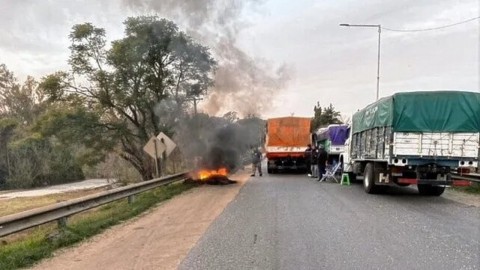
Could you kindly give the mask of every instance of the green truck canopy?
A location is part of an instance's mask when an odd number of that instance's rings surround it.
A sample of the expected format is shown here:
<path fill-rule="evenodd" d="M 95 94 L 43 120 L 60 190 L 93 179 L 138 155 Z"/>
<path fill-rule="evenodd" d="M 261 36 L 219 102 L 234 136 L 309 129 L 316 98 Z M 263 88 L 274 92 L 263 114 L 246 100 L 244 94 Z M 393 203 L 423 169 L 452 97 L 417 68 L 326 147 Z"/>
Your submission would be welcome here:
<path fill-rule="evenodd" d="M 376 127 L 391 127 L 394 132 L 480 132 L 480 93 L 460 91 L 421 91 L 419 92 L 409 92 L 397 93 L 391 96 L 383 98 L 361 110 L 354 114 L 352 120 L 352 132 L 356 133 Z"/>

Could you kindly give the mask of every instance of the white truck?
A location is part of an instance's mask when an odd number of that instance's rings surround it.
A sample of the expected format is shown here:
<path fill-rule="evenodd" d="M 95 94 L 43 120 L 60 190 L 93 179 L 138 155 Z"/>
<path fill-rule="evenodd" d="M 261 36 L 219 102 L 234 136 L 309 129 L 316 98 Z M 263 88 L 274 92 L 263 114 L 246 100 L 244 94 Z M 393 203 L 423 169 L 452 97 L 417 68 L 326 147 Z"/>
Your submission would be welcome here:
<path fill-rule="evenodd" d="M 408 186 L 413 184 L 417 185 L 419 193 L 424 195 L 439 196 L 444 192 L 446 186 L 456 185 L 457 186 L 470 185 L 470 182 L 462 180 L 452 180 L 451 171 L 468 168 L 477 169 L 479 159 L 480 109 L 480 93 L 457 91 L 429 91 L 427 92 L 413 92 L 397 93 L 392 96 L 383 98 L 359 111 L 353 115 L 349 138 L 346 143 L 346 151 L 340 156 L 340 160 L 343 164 L 343 172 L 348 174 L 353 181 L 357 176 L 363 176 L 364 189 L 368 193 L 379 193 L 388 185 Z"/>

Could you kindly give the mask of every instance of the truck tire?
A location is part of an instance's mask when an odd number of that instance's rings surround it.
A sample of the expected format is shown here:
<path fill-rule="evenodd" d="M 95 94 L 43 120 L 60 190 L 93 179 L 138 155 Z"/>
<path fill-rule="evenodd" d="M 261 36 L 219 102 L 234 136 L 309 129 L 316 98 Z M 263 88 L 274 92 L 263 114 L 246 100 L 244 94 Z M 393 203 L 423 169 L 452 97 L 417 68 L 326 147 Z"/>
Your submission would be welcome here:
<path fill-rule="evenodd" d="M 352 172 L 348 172 L 350 182 L 353 183 L 357 182 L 356 174 L 355 174 Z"/>
<path fill-rule="evenodd" d="M 340 172 L 340 177 L 343 173 L 347 173 L 349 177 L 349 179 L 351 183 L 355 183 L 357 181 L 356 174 L 355 174 L 352 172 L 345 172 L 343 171 L 344 167 L 343 160 L 341 160 L 341 164 L 342 163 L 340 167 L 342 170 Z"/>
<path fill-rule="evenodd" d="M 406 183 L 395 183 L 399 186 L 404 187 L 410 186 L 410 184 Z"/>
<path fill-rule="evenodd" d="M 445 191 L 445 187 L 443 186 L 434 186 L 427 184 L 420 184 L 418 185 L 417 186 L 418 190 L 421 195 L 430 196 L 440 196 Z"/>
<path fill-rule="evenodd" d="M 364 173 L 364 178 L 363 183 L 365 192 L 369 194 L 375 194 L 380 193 L 383 187 L 377 186 L 375 183 L 373 163 L 368 163 L 365 168 Z"/>

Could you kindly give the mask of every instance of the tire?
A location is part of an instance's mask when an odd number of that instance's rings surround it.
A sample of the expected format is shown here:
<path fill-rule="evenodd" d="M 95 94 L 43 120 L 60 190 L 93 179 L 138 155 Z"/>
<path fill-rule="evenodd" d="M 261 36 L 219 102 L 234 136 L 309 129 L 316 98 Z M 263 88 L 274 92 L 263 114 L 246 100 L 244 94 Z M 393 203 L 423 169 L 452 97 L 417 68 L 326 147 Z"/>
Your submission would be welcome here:
<path fill-rule="evenodd" d="M 356 174 L 355 174 L 352 172 L 348 172 L 349 178 L 351 183 L 353 183 L 357 182 Z"/>
<path fill-rule="evenodd" d="M 270 174 L 274 174 L 274 172 L 275 174 L 274 169 L 267 165 L 267 173 Z"/>
<path fill-rule="evenodd" d="M 426 196 L 438 196 L 442 195 L 445 190 L 445 187 L 443 186 L 434 186 L 427 184 L 418 184 L 417 187 L 420 194 Z"/>
<path fill-rule="evenodd" d="M 395 183 L 399 186 L 404 187 L 410 186 L 410 184 L 406 183 Z"/>
<path fill-rule="evenodd" d="M 377 186 L 375 183 L 373 163 L 368 163 L 365 168 L 364 174 L 364 178 L 363 183 L 365 192 L 369 194 L 375 194 L 380 193 L 383 187 Z"/>

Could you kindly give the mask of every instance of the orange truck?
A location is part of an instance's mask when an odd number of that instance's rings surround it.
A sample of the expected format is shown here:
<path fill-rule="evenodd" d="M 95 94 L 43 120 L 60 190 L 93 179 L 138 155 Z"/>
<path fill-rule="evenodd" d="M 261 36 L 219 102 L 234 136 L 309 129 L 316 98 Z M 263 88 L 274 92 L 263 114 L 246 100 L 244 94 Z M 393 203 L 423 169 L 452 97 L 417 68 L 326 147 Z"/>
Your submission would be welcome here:
<path fill-rule="evenodd" d="M 267 119 L 266 142 L 265 146 L 267 161 L 268 159 L 267 168 L 268 174 L 286 170 L 296 170 L 307 171 L 307 165 L 304 156 L 304 152 L 307 146 L 310 142 L 310 134 L 311 118 L 301 117 L 282 117 L 278 118 Z"/>

